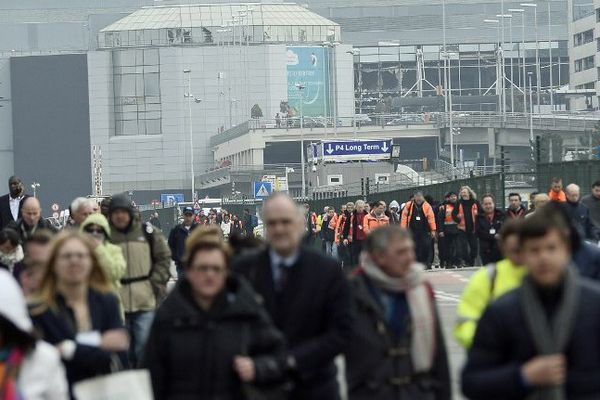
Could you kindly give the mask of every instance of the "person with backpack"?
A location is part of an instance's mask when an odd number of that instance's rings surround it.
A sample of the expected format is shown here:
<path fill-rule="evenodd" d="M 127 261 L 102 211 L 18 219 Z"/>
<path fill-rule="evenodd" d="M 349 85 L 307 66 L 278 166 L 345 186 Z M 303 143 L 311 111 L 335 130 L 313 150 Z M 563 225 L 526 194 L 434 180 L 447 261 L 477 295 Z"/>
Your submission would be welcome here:
<path fill-rule="evenodd" d="M 148 336 L 156 307 L 166 293 L 166 285 L 170 277 L 171 254 L 164 236 L 158 229 L 147 223 L 142 223 L 131 202 L 127 195 L 118 195 L 113 197 L 110 206 L 109 220 L 112 233 L 111 242 L 121 247 L 127 266 L 126 272 L 121 281 L 120 295 L 125 315 L 125 321 L 127 329 L 131 338 L 130 359 L 132 365 L 136 366 L 140 358 Z"/>
<path fill-rule="evenodd" d="M 447 353 L 433 289 L 424 276 L 423 265 L 416 262 L 413 241 L 408 231 L 392 224 L 373 230 L 366 238 L 359 268 L 350 279 L 353 304 L 355 311 L 353 323 L 353 336 L 345 353 L 349 400 L 393 400 L 400 399 L 423 400 L 448 400 L 452 398 L 451 381 Z"/>
<path fill-rule="evenodd" d="M 472 275 L 461 297 L 457 313 L 458 317 L 454 332 L 455 339 L 465 348 L 470 348 L 474 337 L 478 322 L 487 306 L 496 299 L 519 286 L 526 274 L 526 270 L 522 265 L 519 241 L 519 227 L 524 219 L 514 219 L 507 222 L 500 231 L 500 246 L 505 259 L 485 266 Z"/>

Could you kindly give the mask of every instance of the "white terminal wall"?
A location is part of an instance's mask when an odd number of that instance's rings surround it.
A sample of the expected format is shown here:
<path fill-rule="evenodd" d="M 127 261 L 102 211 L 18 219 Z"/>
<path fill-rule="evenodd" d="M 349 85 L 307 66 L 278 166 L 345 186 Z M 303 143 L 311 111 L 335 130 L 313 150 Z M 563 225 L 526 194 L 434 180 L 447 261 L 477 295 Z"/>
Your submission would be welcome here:
<path fill-rule="evenodd" d="M 272 117 L 278 112 L 280 102 L 287 99 L 286 45 L 270 45 L 243 47 L 238 46 L 190 47 L 170 47 L 160 48 L 160 81 L 162 112 L 162 134 L 154 136 L 115 136 L 114 109 L 114 94 L 112 78 L 112 51 L 90 52 L 88 56 L 89 72 L 91 144 L 101 146 L 102 154 L 104 193 L 112 193 L 133 190 L 156 190 L 172 188 L 187 188 L 191 179 L 190 170 L 190 132 L 188 108 L 188 100 L 183 96 L 187 91 L 187 75 L 183 71 L 190 68 L 192 80 L 191 89 L 193 95 L 203 101 L 199 103 L 192 102 L 192 118 L 194 149 L 194 166 L 196 176 L 215 166 L 212 151 L 209 145 L 209 138 L 217 133 L 220 127 L 229 128 L 231 103 L 231 122 L 235 125 L 250 119 L 250 110 L 254 104 L 259 104 L 265 117 Z"/>

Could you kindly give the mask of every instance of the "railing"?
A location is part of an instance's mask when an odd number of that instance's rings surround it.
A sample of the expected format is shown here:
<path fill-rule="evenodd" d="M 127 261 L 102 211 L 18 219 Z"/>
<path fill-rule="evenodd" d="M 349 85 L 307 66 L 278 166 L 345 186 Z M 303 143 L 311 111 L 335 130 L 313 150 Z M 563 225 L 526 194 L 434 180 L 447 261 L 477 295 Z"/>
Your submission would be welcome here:
<path fill-rule="evenodd" d="M 453 112 L 453 125 L 463 127 L 487 127 L 510 128 L 530 128 L 532 120 L 530 114 L 520 113 L 507 113 L 503 115 L 495 113 L 467 112 Z M 536 130 L 555 130 L 584 131 L 593 130 L 600 120 L 600 114 L 593 112 L 588 113 L 567 113 L 545 114 L 533 114 L 533 128 Z M 449 115 L 445 113 L 440 113 L 435 116 L 436 125 L 439 127 L 449 127 Z"/>
<path fill-rule="evenodd" d="M 340 128 L 347 132 L 349 128 L 358 131 L 364 128 L 371 129 L 375 128 L 379 130 L 406 128 L 418 126 L 433 126 L 437 128 L 444 128 L 449 126 L 449 113 L 433 112 L 431 113 L 409 113 L 384 115 L 378 114 L 369 115 L 359 114 L 353 117 L 341 117 L 336 119 L 329 117 L 303 117 L 303 128 L 308 131 L 314 129 L 333 131 Z M 452 113 L 454 126 L 461 127 L 486 127 L 519 129 L 530 128 L 531 120 L 531 115 L 527 113 L 512 113 L 500 114 L 493 112 L 462 112 L 456 111 Z M 535 130 L 549 130 L 586 131 L 594 130 L 596 125 L 600 122 L 600 112 L 559 112 L 550 114 L 533 114 L 533 126 Z M 244 135 L 251 131 L 276 129 L 291 130 L 299 129 L 301 125 L 301 117 L 281 117 L 277 118 L 266 118 L 252 119 L 211 137 L 210 142 L 212 147 Z"/>

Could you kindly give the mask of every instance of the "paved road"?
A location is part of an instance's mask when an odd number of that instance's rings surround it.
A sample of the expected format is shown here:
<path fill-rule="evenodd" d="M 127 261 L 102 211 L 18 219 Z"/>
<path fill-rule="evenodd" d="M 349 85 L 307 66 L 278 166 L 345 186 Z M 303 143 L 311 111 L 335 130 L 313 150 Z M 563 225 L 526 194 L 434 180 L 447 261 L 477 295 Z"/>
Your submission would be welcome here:
<path fill-rule="evenodd" d="M 456 310 L 460 296 L 470 277 L 477 269 L 460 269 L 458 270 L 435 270 L 427 273 L 428 278 L 433 285 L 436 291 L 436 296 L 445 334 L 453 376 L 453 387 L 455 394 L 455 399 L 460 400 L 464 398 L 459 395 L 459 374 L 464 362 L 465 353 L 462 347 L 459 346 L 452 336 L 452 332 L 456 317 Z"/>

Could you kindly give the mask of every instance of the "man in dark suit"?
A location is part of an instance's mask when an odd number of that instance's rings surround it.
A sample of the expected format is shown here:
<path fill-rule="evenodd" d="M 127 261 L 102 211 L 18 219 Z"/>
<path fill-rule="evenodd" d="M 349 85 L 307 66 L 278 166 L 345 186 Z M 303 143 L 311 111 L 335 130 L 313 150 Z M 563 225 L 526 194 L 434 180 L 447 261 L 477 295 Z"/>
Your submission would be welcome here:
<path fill-rule="evenodd" d="M 289 351 L 279 360 L 280 366 L 287 369 L 296 384 L 290 399 L 333 400 L 339 399 L 339 395 L 334 358 L 342 352 L 351 339 L 352 320 L 351 299 L 348 283 L 338 262 L 300 245 L 305 231 L 303 212 L 287 194 L 277 193 L 265 201 L 263 208 L 263 218 L 269 245 L 267 249 L 241 259 L 234 264 L 233 269 L 247 277 L 263 300 L 265 307 L 278 327 L 286 336 Z"/>
<path fill-rule="evenodd" d="M 0 229 L 3 229 L 12 222 L 16 222 L 21 216 L 21 211 L 23 204 L 23 200 L 27 197 L 24 192 L 24 186 L 20 178 L 16 176 L 9 177 L 9 194 L 0 197 Z"/>

